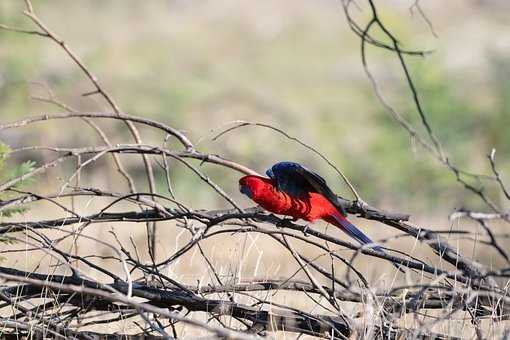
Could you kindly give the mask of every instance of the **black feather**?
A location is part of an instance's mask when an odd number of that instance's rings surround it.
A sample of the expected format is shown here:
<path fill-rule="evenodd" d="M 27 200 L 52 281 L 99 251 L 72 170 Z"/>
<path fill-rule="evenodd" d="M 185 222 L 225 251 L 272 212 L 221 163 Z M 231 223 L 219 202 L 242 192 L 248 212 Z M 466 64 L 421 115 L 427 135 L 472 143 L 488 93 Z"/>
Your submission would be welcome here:
<path fill-rule="evenodd" d="M 345 215 L 345 211 L 339 202 L 335 193 L 330 189 L 325 180 L 325 179 L 315 172 L 306 168 L 298 163 L 287 161 L 274 164 L 266 173 L 269 177 L 276 181 L 277 190 L 285 192 L 294 197 L 301 197 L 306 196 L 311 192 L 320 193 L 338 209 L 341 214 Z"/>

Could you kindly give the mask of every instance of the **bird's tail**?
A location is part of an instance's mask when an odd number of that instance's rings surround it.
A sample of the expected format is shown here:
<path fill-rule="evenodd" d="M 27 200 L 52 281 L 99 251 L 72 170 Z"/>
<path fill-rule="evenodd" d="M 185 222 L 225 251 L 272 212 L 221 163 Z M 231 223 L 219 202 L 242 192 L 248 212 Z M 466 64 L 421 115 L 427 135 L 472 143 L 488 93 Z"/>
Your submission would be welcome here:
<path fill-rule="evenodd" d="M 324 218 L 326 221 L 338 227 L 347 234 L 351 237 L 358 241 L 361 245 L 370 244 L 370 248 L 380 253 L 384 253 L 383 249 L 375 243 L 360 230 L 343 216 L 339 213 L 337 213 Z"/>
<path fill-rule="evenodd" d="M 362 245 L 368 244 L 371 249 L 382 254 L 386 254 L 382 248 L 376 244 L 368 237 L 354 225 L 350 222 L 342 215 L 339 213 L 337 213 L 324 218 L 324 220 L 338 227 L 347 234 L 351 237 L 355 239 Z M 405 271 L 400 264 L 393 262 L 392 263 L 400 272 L 405 273 Z"/>

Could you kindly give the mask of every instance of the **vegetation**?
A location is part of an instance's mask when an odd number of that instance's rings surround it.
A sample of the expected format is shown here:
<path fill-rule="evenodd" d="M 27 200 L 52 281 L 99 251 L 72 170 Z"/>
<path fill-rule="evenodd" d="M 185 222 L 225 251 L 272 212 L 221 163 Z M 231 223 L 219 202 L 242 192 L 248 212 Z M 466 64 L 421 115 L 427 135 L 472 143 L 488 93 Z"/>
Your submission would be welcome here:
<path fill-rule="evenodd" d="M 507 338 L 510 312 L 508 234 L 510 191 L 506 177 L 510 164 L 508 122 L 510 63 L 496 43 L 458 46 L 458 29 L 470 31 L 464 23 L 473 4 L 459 6 L 414 3 L 402 8 L 369 0 L 362 3 L 295 0 L 250 2 L 246 8 L 231 0 L 212 2 L 141 2 L 134 0 L 83 3 L 60 0 L 44 5 L 29 0 L 0 2 L 0 97 L 5 103 L 0 112 L 0 167 L 0 336 L 131 339 L 146 338 L 182 339 L 206 335 L 212 338 L 254 340 L 283 333 L 285 337 L 413 339 Z M 328 197 L 348 213 L 348 217 L 380 246 L 354 244 L 328 223 L 297 220 L 269 213 L 239 193 L 238 177 L 262 173 L 270 164 L 290 158 L 318 171 L 341 197 Z M 476 31 L 494 32 L 509 22 L 476 10 Z"/>
<path fill-rule="evenodd" d="M 7 166 L 7 159 L 11 150 L 7 144 L 0 142 L 0 183 L 6 183 L 14 179 L 21 177 L 26 174 L 28 174 L 35 168 L 35 161 L 25 161 L 18 165 Z M 8 200 L 25 187 L 31 183 L 34 183 L 34 177 L 29 177 L 22 180 L 10 188 L 10 191 L 2 191 L 0 194 L 0 202 Z M 20 205 L 16 207 L 4 209 L 0 211 L 0 222 L 3 217 L 11 217 L 16 214 L 24 213 L 29 209 L 25 206 Z"/>
<path fill-rule="evenodd" d="M 397 125 L 381 107 L 370 89 L 359 63 L 357 41 L 346 29 L 336 4 L 300 5 L 288 12 L 273 9 L 270 15 L 262 15 L 263 5 L 250 4 L 252 13 L 241 12 L 238 16 L 223 15 L 229 5 L 225 2 L 201 5 L 198 11 L 192 6 L 178 5 L 168 8 L 161 4 L 142 8 L 134 2 L 114 2 L 106 6 L 92 3 L 87 8 L 61 0 L 57 7 L 73 15 L 55 20 L 57 13 L 41 5 L 41 14 L 78 49 L 87 65 L 101 72 L 106 87 L 112 91 L 125 112 L 163 120 L 181 129 L 195 128 L 188 134 L 197 138 L 208 136 L 211 128 L 217 128 L 233 120 L 264 121 L 282 127 L 320 149 L 349 175 L 365 197 L 375 204 L 395 204 L 415 214 L 438 213 L 434 198 L 439 194 L 456 199 L 442 208 L 449 212 L 452 208 L 477 203 L 458 201 L 463 189 L 452 184 L 452 176 L 433 160 L 419 153 L 404 131 L 395 132 Z M 435 11 L 430 14 L 438 19 L 434 28 L 441 33 L 441 46 L 422 37 L 430 34 L 427 26 L 414 17 L 412 22 L 401 20 L 409 14 L 397 15 L 391 11 L 385 17 L 407 46 L 434 50 L 433 54 L 413 62 L 412 67 L 431 122 L 452 159 L 464 169 L 490 171 L 487 167 L 480 168 L 490 150 L 496 147 L 502 171 L 510 170 L 508 125 L 510 89 L 507 83 L 510 61 L 489 45 L 480 45 L 482 60 L 467 61 L 465 67 L 452 67 L 468 47 L 453 53 L 448 48 L 449 38 L 456 26 L 441 23 L 441 18 L 447 14 Z M 101 110 L 101 103 L 79 95 L 75 90 L 88 91 L 88 85 L 79 72 L 54 49 L 35 38 L 30 39 L 0 31 L 1 44 L 6 47 L 0 55 L 0 118 L 12 119 L 42 110 L 28 98 L 29 94 L 45 96 L 46 90 L 39 82 L 47 84 L 58 98 L 81 110 Z M 258 146 L 259 131 L 247 129 L 232 139 L 223 139 L 216 144 L 204 139 L 204 146 L 211 150 L 226 150 L 226 156 L 242 160 L 260 171 L 277 159 L 294 159 L 319 169 L 325 169 L 320 161 L 273 134 L 264 135 L 265 147 Z M 388 53 L 372 58 L 376 72 L 385 79 L 384 87 L 391 90 L 391 101 L 404 104 L 410 118 L 415 117 L 406 88 L 395 77 Z M 17 14 L 23 7 L 5 0 L 0 11 L 2 22 L 14 25 L 23 23 Z M 80 136 L 58 133 L 47 126 L 47 142 L 86 144 Z M 175 172 L 190 201 L 212 198 L 207 192 L 187 190 L 186 178 Z M 491 25 L 487 30 L 497 29 L 498 21 L 482 11 L 477 18 Z M 341 192 L 349 193 L 332 173 L 328 180 Z M 15 145 L 23 145 L 37 136 L 21 136 Z M 213 169 L 211 174 L 228 186 L 227 179 Z M 127 136 L 127 131 L 119 127 L 117 134 Z M 418 189 L 421 194 L 418 200 L 413 195 Z M 94 22 L 92 27 L 79 23 Z M 131 18 L 135 10 L 139 19 Z"/>

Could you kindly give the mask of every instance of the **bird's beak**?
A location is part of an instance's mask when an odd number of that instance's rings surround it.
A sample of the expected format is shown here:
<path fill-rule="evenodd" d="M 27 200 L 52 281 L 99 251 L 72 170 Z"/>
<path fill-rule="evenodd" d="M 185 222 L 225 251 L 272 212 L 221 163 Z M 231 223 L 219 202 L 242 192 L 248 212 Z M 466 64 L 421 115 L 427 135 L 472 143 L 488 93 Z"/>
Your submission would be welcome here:
<path fill-rule="evenodd" d="M 249 187 L 241 185 L 239 187 L 240 192 L 244 194 L 250 198 L 251 199 L 253 195 L 252 194 L 252 193 Z"/>

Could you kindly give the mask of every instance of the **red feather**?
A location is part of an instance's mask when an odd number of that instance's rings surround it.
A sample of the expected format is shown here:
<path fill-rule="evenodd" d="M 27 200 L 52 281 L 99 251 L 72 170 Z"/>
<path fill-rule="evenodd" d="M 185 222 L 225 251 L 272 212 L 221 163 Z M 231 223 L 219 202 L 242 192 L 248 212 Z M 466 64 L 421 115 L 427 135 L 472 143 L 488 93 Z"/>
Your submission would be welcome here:
<path fill-rule="evenodd" d="M 316 193 L 311 193 L 307 196 L 301 197 L 293 197 L 285 192 L 278 191 L 272 179 L 256 176 L 247 176 L 240 179 L 240 184 L 249 188 L 252 194 L 251 199 L 267 210 L 277 214 L 286 215 L 306 220 L 312 222 L 318 219 L 322 219 L 337 212 L 337 210 L 323 195 Z"/>
<path fill-rule="evenodd" d="M 244 192 L 248 192 L 251 199 L 257 203 L 263 208 L 269 211 L 277 214 L 290 216 L 312 222 L 321 219 L 336 226 L 362 244 L 374 243 L 343 216 L 333 204 L 325 197 L 321 193 L 310 192 L 306 195 L 299 197 L 292 196 L 285 192 L 277 190 L 275 182 L 272 179 L 258 176 L 244 176 L 239 182 Z M 373 249 L 382 252 L 384 251 L 379 247 L 374 244 Z"/>

